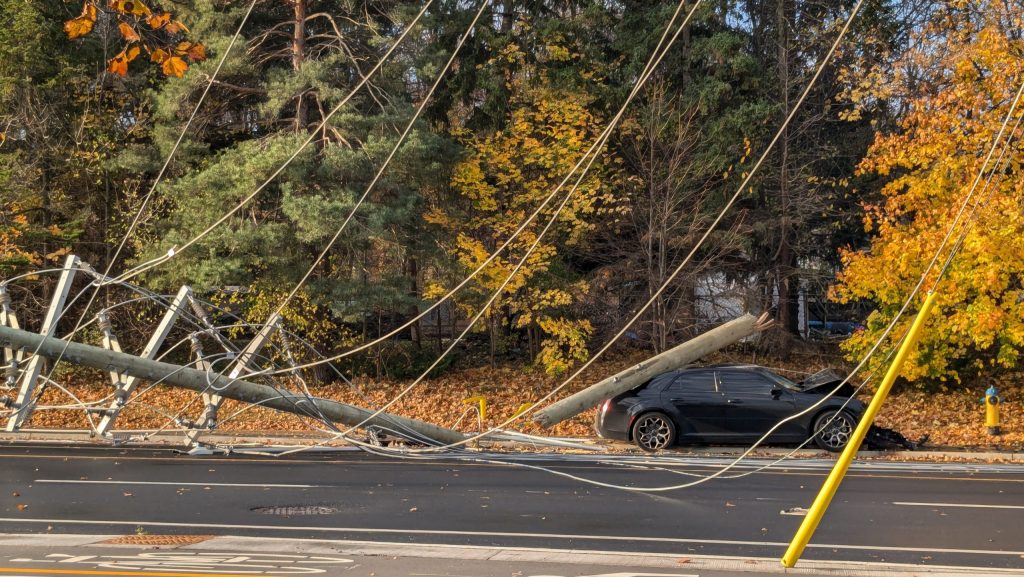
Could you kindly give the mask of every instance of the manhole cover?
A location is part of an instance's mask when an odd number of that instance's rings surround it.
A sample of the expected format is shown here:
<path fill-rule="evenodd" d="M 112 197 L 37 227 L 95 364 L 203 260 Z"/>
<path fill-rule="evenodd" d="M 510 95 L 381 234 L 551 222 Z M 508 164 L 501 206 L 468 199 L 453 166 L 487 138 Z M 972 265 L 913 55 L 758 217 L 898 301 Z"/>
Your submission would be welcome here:
<path fill-rule="evenodd" d="M 128 535 L 107 540 L 101 543 L 106 544 L 143 545 L 187 545 L 201 543 L 214 537 L 207 535 Z"/>
<path fill-rule="evenodd" d="M 339 509 L 335 507 L 319 505 L 310 505 L 306 506 L 276 506 L 252 508 L 251 511 L 262 514 L 284 516 L 315 515 L 327 515 L 339 512 Z"/>

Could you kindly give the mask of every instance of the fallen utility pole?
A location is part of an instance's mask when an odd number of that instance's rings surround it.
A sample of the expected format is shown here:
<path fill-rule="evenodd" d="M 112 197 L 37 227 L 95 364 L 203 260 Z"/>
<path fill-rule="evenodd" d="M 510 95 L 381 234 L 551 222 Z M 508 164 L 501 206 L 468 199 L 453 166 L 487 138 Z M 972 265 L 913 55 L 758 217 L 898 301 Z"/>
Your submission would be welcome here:
<path fill-rule="evenodd" d="M 60 358 L 65 361 L 106 371 L 117 371 L 128 376 L 164 385 L 180 387 L 200 393 L 214 392 L 219 396 L 304 416 L 322 417 L 350 426 L 375 426 L 400 433 L 410 431 L 434 441 L 453 444 L 467 438 L 462 433 L 418 420 L 384 413 L 375 416 L 373 411 L 330 400 L 309 397 L 283 389 L 135 356 L 94 346 L 77 343 L 9 327 L 0 327 L 0 348 L 35 350 L 39 356 L 51 359 Z"/>
<path fill-rule="evenodd" d="M 534 420 L 544 427 L 549 427 L 572 417 L 598 404 L 604 399 L 628 391 L 657 375 L 693 362 L 704 356 L 770 327 L 772 323 L 766 314 L 758 318 L 746 314 L 655 356 L 551 405 L 535 414 Z"/>

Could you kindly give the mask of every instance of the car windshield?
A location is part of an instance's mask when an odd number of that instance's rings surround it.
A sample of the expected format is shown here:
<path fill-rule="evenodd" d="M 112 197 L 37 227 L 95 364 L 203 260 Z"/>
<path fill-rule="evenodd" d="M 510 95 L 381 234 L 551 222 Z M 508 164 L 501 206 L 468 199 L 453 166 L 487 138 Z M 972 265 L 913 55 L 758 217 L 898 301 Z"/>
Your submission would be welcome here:
<path fill-rule="evenodd" d="M 767 376 L 777 384 L 784 388 L 788 390 L 795 391 L 801 390 L 797 384 L 782 376 L 766 371 L 764 374 Z"/>

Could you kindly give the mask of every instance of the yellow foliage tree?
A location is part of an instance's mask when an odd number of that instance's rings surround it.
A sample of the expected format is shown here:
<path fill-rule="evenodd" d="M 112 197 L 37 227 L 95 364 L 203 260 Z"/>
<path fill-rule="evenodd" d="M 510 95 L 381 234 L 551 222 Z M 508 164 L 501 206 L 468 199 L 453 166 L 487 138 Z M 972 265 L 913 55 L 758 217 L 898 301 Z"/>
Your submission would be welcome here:
<path fill-rule="evenodd" d="M 474 270 L 538 208 L 586 151 L 604 126 L 588 109 L 587 95 L 553 87 L 546 81 L 524 75 L 509 84 L 513 96 L 506 128 L 489 135 L 456 134 L 470 152 L 455 167 L 451 184 L 458 199 L 454 206 L 437 206 L 426 212 L 425 219 L 443 228 L 454 241 L 448 248 L 465 271 Z M 560 373 L 587 356 L 587 341 L 593 329 L 588 321 L 571 318 L 567 310 L 587 289 L 586 283 L 572 280 L 558 253 L 582 243 L 601 221 L 622 209 L 614 187 L 618 172 L 616 160 L 602 153 L 579 186 L 554 225 L 485 316 L 494 354 L 499 334 L 506 330 L 523 331 L 538 362 L 550 373 Z M 533 243 L 575 181 L 576 175 L 535 221 L 512 242 L 508 249 L 481 272 L 475 289 L 458 301 L 465 314 L 476 314 L 489 296 L 500 286 Z M 522 55 L 514 44 L 502 57 L 514 59 Z M 443 287 L 434 284 L 426 292 L 427 298 L 443 293 Z"/>
<path fill-rule="evenodd" d="M 26 265 L 38 265 L 40 261 L 39 255 L 33 253 L 25 248 L 23 236 L 30 228 L 28 219 L 17 203 L 5 202 L 0 220 L 0 273 L 8 274 L 20 267 Z"/>
<path fill-rule="evenodd" d="M 876 235 L 868 251 L 847 251 L 843 256 L 844 268 L 832 295 L 841 302 L 868 299 L 878 306 L 868 318 L 867 329 L 844 344 L 851 358 L 859 358 L 875 341 L 916 284 L 970 190 L 1024 75 L 1023 45 L 1018 35 L 1024 14 L 1001 3 L 957 2 L 946 8 L 920 34 L 919 43 L 872 94 L 881 99 L 905 99 L 910 105 L 897 134 L 879 134 L 859 170 L 886 179 L 881 204 L 866 206 L 865 228 Z M 1024 147 L 1013 143 L 989 188 L 978 187 L 976 222 L 941 285 L 936 308 L 919 347 L 902 373 L 908 380 L 959 381 L 996 369 L 1018 366 L 1024 343 L 1024 181 L 1021 177 Z M 902 335 L 910 322 L 909 317 L 896 327 L 892 339 Z M 871 362 L 875 369 L 883 362 L 881 354 Z"/>

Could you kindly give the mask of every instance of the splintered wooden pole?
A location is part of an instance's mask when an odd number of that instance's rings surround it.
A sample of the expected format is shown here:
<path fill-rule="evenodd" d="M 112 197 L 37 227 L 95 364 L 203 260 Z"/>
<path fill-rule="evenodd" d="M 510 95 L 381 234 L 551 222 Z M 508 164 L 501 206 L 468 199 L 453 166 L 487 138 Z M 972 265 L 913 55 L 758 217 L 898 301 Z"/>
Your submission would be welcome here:
<path fill-rule="evenodd" d="M 463 433 L 418 420 L 384 413 L 373 417 L 373 411 L 329 400 L 310 397 L 279 388 L 135 356 L 94 346 L 64 340 L 0 325 L 0 348 L 38 350 L 38 356 L 53 359 L 60 357 L 63 361 L 107 371 L 117 371 L 128 376 L 163 385 L 180 387 L 201 393 L 214 391 L 222 397 L 301 415 L 317 417 L 322 415 L 329 420 L 351 426 L 375 426 L 398 432 L 409 431 L 424 438 L 444 443 L 455 443 L 465 440 Z"/>
<path fill-rule="evenodd" d="M 740 340 L 768 328 L 771 324 L 766 315 L 756 318 L 748 313 L 621 372 L 551 405 L 535 414 L 534 420 L 544 427 L 549 427 L 572 417 L 598 404 L 604 399 L 627 391 L 662 373 L 681 367 Z"/>

